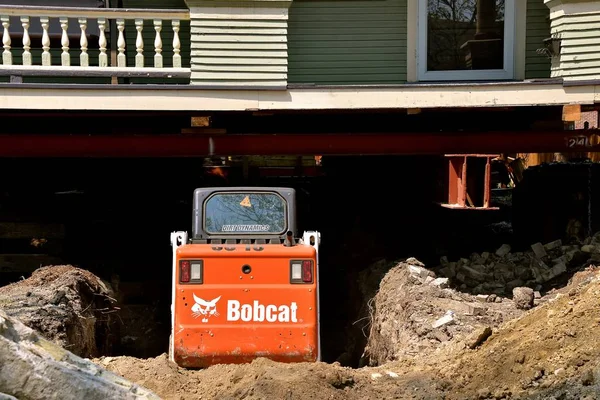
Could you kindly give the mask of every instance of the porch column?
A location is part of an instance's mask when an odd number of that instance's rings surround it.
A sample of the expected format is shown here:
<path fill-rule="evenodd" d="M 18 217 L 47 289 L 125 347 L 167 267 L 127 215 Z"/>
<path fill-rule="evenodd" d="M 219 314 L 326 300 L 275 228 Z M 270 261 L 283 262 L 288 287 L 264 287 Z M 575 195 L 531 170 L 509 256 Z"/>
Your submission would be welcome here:
<path fill-rule="evenodd" d="M 565 81 L 573 81 L 596 80 L 600 79 L 600 59 L 596 56 L 600 39 L 600 1 L 594 0 L 545 0 L 544 2 L 550 10 L 551 30 L 551 37 L 547 39 L 545 45 L 552 60 L 552 77 L 561 78 Z"/>
<path fill-rule="evenodd" d="M 191 84 L 195 85 L 218 88 L 257 88 L 286 90 L 287 86 L 287 37 L 288 11 L 292 0 L 248 0 L 238 1 L 216 0 L 185 0 L 190 10 L 191 30 Z"/>

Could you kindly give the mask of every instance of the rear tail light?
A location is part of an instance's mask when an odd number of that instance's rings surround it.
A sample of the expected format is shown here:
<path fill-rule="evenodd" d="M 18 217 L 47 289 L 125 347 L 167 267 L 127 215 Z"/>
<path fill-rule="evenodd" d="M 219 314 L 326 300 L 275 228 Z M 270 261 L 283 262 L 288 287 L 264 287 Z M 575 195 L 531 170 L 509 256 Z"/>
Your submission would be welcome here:
<path fill-rule="evenodd" d="M 180 270 L 179 279 L 180 283 L 203 283 L 203 260 L 181 260 L 180 263 Z"/>
<path fill-rule="evenodd" d="M 311 260 L 304 260 L 302 264 L 302 281 L 306 283 L 312 283 L 313 279 L 312 262 Z"/>
<path fill-rule="evenodd" d="M 290 283 L 313 283 L 313 260 L 293 260 L 290 264 Z"/>
<path fill-rule="evenodd" d="M 191 273 L 190 261 L 181 261 L 180 266 L 180 282 L 182 282 L 186 283 L 190 281 L 190 271 Z"/>

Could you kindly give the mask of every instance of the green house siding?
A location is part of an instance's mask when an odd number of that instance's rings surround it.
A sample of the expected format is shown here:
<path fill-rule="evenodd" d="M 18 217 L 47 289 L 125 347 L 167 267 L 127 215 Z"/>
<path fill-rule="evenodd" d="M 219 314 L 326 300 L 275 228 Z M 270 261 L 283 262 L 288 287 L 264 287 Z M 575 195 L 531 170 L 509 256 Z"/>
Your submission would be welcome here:
<path fill-rule="evenodd" d="M 536 50 L 543 47 L 543 39 L 550 37 L 550 31 L 549 10 L 542 0 L 527 0 L 527 11 L 526 50 L 525 79 L 550 78 L 550 68 L 551 62 L 545 55 L 536 54 Z"/>
<path fill-rule="evenodd" d="M 290 10 L 288 32 L 288 50 L 289 54 L 288 84 L 387 84 L 402 83 L 406 82 L 407 26 L 407 0 L 357 1 L 310 1 L 294 0 Z"/>

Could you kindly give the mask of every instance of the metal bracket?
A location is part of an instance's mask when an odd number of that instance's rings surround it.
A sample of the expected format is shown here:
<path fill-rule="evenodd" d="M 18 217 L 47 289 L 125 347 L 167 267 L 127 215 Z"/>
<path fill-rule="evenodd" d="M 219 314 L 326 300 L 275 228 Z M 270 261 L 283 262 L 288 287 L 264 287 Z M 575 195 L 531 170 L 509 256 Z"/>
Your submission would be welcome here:
<path fill-rule="evenodd" d="M 319 278 L 320 274 L 319 257 L 319 249 L 321 238 L 320 232 L 316 231 L 304 231 L 301 241 L 302 244 L 311 246 L 315 248 L 316 252 L 316 277 L 317 303 L 318 339 L 318 355 L 317 360 L 321 361 L 322 357 L 321 353 L 321 338 L 320 309 L 321 311 L 320 302 L 320 291 Z"/>
<path fill-rule="evenodd" d="M 171 310 L 171 332 L 169 346 L 169 359 L 174 362 L 174 320 L 175 314 L 174 305 L 176 292 L 175 291 L 176 270 L 177 266 L 177 248 L 183 245 L 187 244 L 188 238 L 187 232 L 179 231 L 177 232 L 172 232 L 170 236 L 172 249 L 172 298 L 170 310 Z"/>
<path fill-rule="evenodd" d="M 449 168 L 448 177 L 448 202 L 441 205 L 448 208 L 459 209 L 492 210 L 497 210 L 499 207 L 490 207 L 491 182 L 491 160 L 499 156 L 496 154 L 452 154 L 444 156 L 449 160 L 448 166 Z M 483 175 L 483 200 L 481 205 L 478 205 L 473 202 L 469 194 L 467 185 L 468 179 L 467 170 L 468 158 L 486 158 L 485 168 Z"/>

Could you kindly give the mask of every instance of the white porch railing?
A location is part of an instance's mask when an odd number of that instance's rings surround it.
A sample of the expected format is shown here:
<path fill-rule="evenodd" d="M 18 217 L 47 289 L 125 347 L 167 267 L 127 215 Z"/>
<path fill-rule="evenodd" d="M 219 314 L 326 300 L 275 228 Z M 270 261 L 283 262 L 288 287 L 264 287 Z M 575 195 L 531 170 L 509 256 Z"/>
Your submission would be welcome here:
<path fill-rule="evenodd" d="M 190 78 L 190 68 L 182 68 L 181 45 L 179 34 L 181 21 L 190 19 L 189 10 L 130 9 L 12 6 L 0 5 L 0 20 L 3 28 L 2 37 L 3 52 L 0 68 L 0 75 L 5 76 L 98 77 L 137 77 Z M 149 63 L 144 54 L 146 44 L 143 35 L 145 21 L 152 23 L 154 40 L 152 44 L 153 62 Z M 163 55 L 163 33 L 165 28 L 172 29 L 172 59 L 167 61 Z M 116 65 L 114 65 L 115 57 L 110 57 L 109 40 L 110 20 L 115 22 L 111 25 L 116 28 L 116 42 L 110 47 L 116 52 Z M 137 34 L 135 43 L 126 43 L 125 24 L 136 28 Z M 135 49 L 134 65 L 128 65 L 127 49 Z M 73 37 L 78 39 L 78 46 L 72 46 Z M 13 38 L 20 38 L 18 47 L 16 47 Z M 51 47 L 54 38 L 55 48 Z M 95 54 L 90 58 L 90 51 Z"/>

